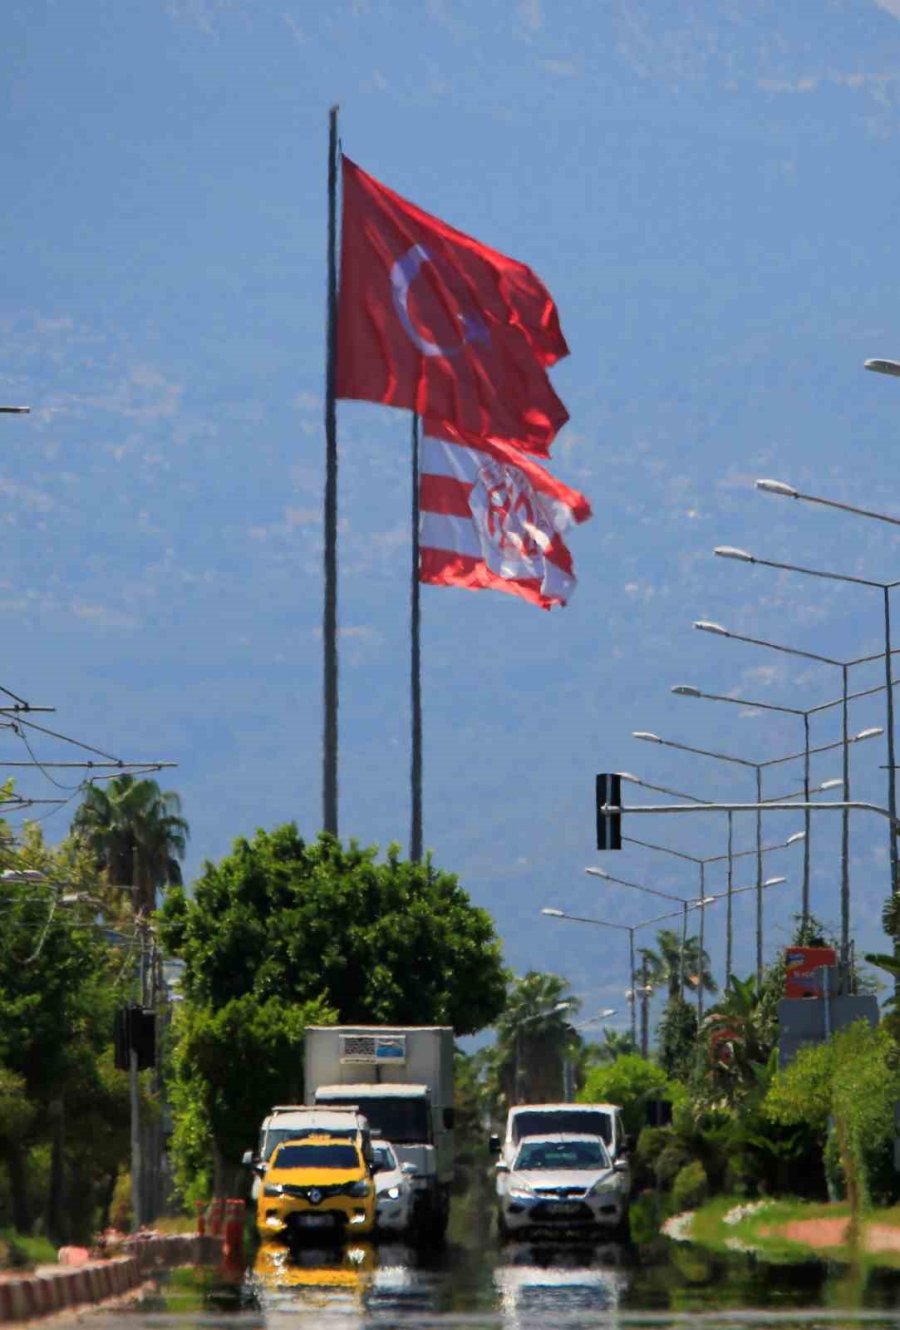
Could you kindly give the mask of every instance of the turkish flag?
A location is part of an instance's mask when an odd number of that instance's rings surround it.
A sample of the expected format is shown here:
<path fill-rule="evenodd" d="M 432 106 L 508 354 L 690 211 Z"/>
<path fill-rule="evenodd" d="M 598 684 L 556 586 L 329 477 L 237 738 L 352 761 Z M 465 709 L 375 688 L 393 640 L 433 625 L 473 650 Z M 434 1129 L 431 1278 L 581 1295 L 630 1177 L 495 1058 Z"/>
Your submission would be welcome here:
<path fill-rule="evenodd" d="M 400 197 L 343 157 L 343 215 L 337 343 L 337 397 L 375 401 L 416 411 L 428 418 L 431 433 L 443 432 L 442 425 L 479 437 L 490 437 L 543 456 L 569 415 L 553 389 L 545 369 L 568 352 L 555 305 L 545 287 L 529 268 L 483 245 Z"/>

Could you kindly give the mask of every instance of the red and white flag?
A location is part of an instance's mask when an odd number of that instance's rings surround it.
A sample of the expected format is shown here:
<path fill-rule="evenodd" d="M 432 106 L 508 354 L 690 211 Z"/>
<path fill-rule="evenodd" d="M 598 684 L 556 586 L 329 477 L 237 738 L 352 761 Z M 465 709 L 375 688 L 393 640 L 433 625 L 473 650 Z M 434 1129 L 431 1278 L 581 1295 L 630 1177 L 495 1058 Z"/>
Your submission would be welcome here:
<path fill-rule="evenodd" d="M 511 447 L 484 441 L 457 443 L 427 437 L 423 440 L 420 485 L 420 581 L 434 584 L 504 591 L 545 607 L 566 603 L 575 584 L 571 555 L 561 535 L 571 525 L 585 520 L 592 514 L 587 498 L 553 478 L 544 468 Z"/>
<path fill-rule="evenodd" d="M 420 412 L 437 435 L 453 429 L 504 442 L 544 457 L 568 413 L 552 387 L 546 368 L 568 353 L 555 305 L 544 285 L 529 268 L 458 231 L 393 192 L 345 157 L 342 164 L 343 206 L 337 341 L 336 396 L 373 401 Z"/>

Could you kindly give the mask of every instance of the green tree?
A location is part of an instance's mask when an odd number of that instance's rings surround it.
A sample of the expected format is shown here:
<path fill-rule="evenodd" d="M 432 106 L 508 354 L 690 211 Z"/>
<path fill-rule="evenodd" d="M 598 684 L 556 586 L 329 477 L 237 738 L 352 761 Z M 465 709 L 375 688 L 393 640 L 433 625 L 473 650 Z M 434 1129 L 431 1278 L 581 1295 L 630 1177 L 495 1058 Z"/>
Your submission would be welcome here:
<path fill-rule="evenodd" d="M 619 1056 L 610 1066 L 594 1066 L 587 1071 L 585 1083 L 578 1095 L 579 1103 L 613 1103 L 623 1108 L 623 1119 L 628 1133 L 637 1133 L 644 1124 L 646 1099 L 660 1094 L 670 1097 L 676 1089 L 661 1066 L 643 1058 L 634 1052 Z"/>
<path fill-rule="evenodd" d="M 308 1023 L 447 1024 L 466 1034 L 493 1020 L 502 1006 L 506 986 L 499 945 L 488 912 L 474 907 L 454 876 L 425 864 L 402 861 L 395 846 L 380 863 L 375 848 L 345 847 L 327 834 L 308 845 L 291 825 L 235 842 L 233 852 L 217 864 L 207 863 L 191 898 L 178 886 L 168 891 L 161 913 L 161 932 L 166 946 L 186 963 L 181 984 L 185 999 L 176 1015 L 173 1090 L 175 1167 L 179 1189 L 186 1197 L 212 1187 L 219 1195 L 233 1187 L 241 1153 L 254 1144 L 260 1122 L 274 1103 L 302 1099 L 303 1034 Z"/>
<path fill-rule="evenodd" d="M 674 1079 L 686 1081 L 691 1078 L 697 1064 L 698 1052 L 698 1022 L 695 1008 L 676 995 L 667 1001 L 658 1025 L 657 1036 L 659 1062 L 667 1074 Z"/>
<path fill-rule="evenodd" d="M 497 1022 L 498 1070 L 503 1097 L 507 1103 L 551 1102 L 563 1098 L 564 1065 L 567 1059 L 575 1056 L 580 1040 L 569 1019 L 578 1009 L 579 1003 L 571 994 L 566 980 L 554 974 L 530 970 L 525 976 L 512 978 L 507 991 L 505 1005 Z"/>
<path fill-rule="evenodd" d="M 342 1023 L 450 1024 L 459 1033 L 471 1033 L 492 1021 L 502 1009 L 506 987 L 499 944 L 488 912 L 474 906 L 454 876 L 431 865 L 400 860 L 397 847 L 390 847 L 386 860 L 378 863 L 376 848 L 346 847 L 327 834 L 308 845 L 290 825 L 235 842 L 233 852 L 217 864 L 207 863 L 191 897 L 175 886 L 168 892 L 161 914 L 162 938 L 171 952 L 185 960 L 183 991 L 195 1006 L 218 1011 L 233 999 L 252 993 L 262 1003 L 273 997 L 289 1004 L 322 1001 L 332 1008 Z"/>
<path fill-rule="evenodd" d="M 770 1120 L 786 1125 L 807 1124 L 818 1130 L 823 1144 L 833 1121 L 834 1138 L 848 1197 L 855 1219 L 869 1199 L 892 1199 L 896 1184 L 892 1169 L 884 1166 L 892 1151 L 894 1131 L 894 1105 L 900 1098 L 900 1057 L 895 1041 L 883 1027 L 873 1028 L 863 1020 L 841 1029 L 824 1044 L 801 1049 L 788 1067 L 776 1074 L 762 1106 Z"/>
<path fill-rule="evenodd" d="M 181 1003 L 175 1018 L 174 1082 L 172 1092 L 175 1122 L 172 1145 L 177 1188 L 186 1197 L 233 1194 L 238 1182 L 239 1161 L 244 1150 L 254 1148 L 259 1125 L 275 1102 L 303 1102 L 303 1036 L 306 1025 L 334 1023 L 335 1012 L 322 1002 L 288 1003 L 272 997 L 262 1001 L 252 993 L 228 1001 L 221 1009 Z"/>
<path fill-rule="evenodd" d="M 131 887 L 134 913 L 150 914 L 156 907 L 157 890 L 172 884 L 182 884 L 180 861 L 184 857 L 190 828 L 182 816 L 180 797 L 172 791 L 162 791 L 156 781 L 147 778 L 139 779 L 126 774 L 109 781 L 105 786 L 91 784 L 71 824 L 74 836 L 90 849 L 111 885 Z"/>
<path fill-rule="evenodd" d="M 777 1044 L 778 1032 L 777 1007 L 770 999 L 768 976 L 759 987 L 754 976 L 741 981 L 732 975 L 729 988 L 719 1002 L 707 1015 L 702 1026 L 708 1050 L 708 1066 L 716 1091 L 724 1092 L 730 1103 L 742 1098 L 755 1090 Z"/>
<path fill-rule="evenodd" d="M 37 829 L 27 829 L 16 869 L 39 863 L 45 878 L 0 882 L 0 1101 L 0 1150 L 9 1178 L 13 1223 L 26 1232 L 35 1218 L 29 1176 L 36 1149 L 50 1150 L 49 1191 L 39 1207 L 44 1226 L 52 1237 L 86 1236 L 92 1230 L 98 1206 L 128 1149 L 127 1122 L 119 1111 L 125 1092 L 125 1077 L 102 1069 L 110 1052 L 117 969 L 112 950 L 94 926 L 95 906 L 74 901 L 64 905 L 59 882 L 69 885 L 68 870 L 81 871 L 71 846 L 55 852 L 44 847 Z M 22 1095 L 21 1111 L 9 1113 L 10 1086 Z"/>

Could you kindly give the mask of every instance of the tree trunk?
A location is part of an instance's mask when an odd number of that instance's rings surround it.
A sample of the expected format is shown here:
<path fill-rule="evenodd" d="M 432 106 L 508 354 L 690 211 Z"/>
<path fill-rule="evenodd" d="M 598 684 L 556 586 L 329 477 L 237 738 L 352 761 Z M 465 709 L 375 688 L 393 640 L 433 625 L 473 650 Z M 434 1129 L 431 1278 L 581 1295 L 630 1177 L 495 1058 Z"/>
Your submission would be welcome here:
<path fill-rule="evenodd" d="M 52 1137 L 47 1212 L 47 1227 L 48 1235 L 53 1241 L 61 1242 L 67 1237 L 64 1186 L 64 1100 L 61 1096 L 49 1104 L 49 1115 L 52 1126 Z"/>
<path fill-rule="evenodd" d="M 10 1185 L 13 1227 L 20 1233 L 27 1234 L 31 1231 L 32 1219 L 28 1196 L 27 1175 L 25 1156 L 25 1148 L 20 1142 L 8 1142 L 5 1147 L 4 1154 Z"/>
<path fill-rule="evenodd" d="M 215 1197 L 229 1198 L 243 1194 L 240 1190 L 242 1169 L 225 1158 L 215 1143 L 213 1149 L 214 1174 L 213 1179 L 213 1193 Z"/>

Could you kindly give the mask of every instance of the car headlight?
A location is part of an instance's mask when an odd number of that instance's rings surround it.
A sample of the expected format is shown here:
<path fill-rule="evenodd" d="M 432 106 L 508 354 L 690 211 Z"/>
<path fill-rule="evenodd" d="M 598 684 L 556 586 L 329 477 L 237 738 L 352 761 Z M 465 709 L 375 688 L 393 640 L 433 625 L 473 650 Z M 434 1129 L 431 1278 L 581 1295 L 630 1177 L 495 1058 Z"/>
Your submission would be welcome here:
<path fill-rule="evenodd" d="M 519 1182 L 510 1187 L 507 1194 L 510 1199 L 531 1199 L 535 1194 L 533 1188 L 524 1183 Z"/>
<path fill-rule="evenodd" d="M 347 1189 L 347 1194 L 356 1197 L 364 1197 L 370 1195 L 370 1185 L 366 1180 L 362 1179 L 349 1185 Z"/>
<path fill-rule="evenodd" d="M 389 1199 L 394 1200 L 398 1200 L 401 1194 L 399 1186 L 394 1185 L 387 1189 L 384 1194 Z"/>
<path fill-rule="evenodd" d="M 614 1193 L 619 1190 L 619 1179 L 615 1176 L 609 1176 L 600 1179 L 592 1186 L 588 1194 L 594 1196 Z"/>
<path fill-rule="evenodd" d="M 263 1188 L 263 1195 L 267 1197 L 278 1197 L 283 1195 L 283 1186 L 279 1184 L 266 1184 Z"/>

